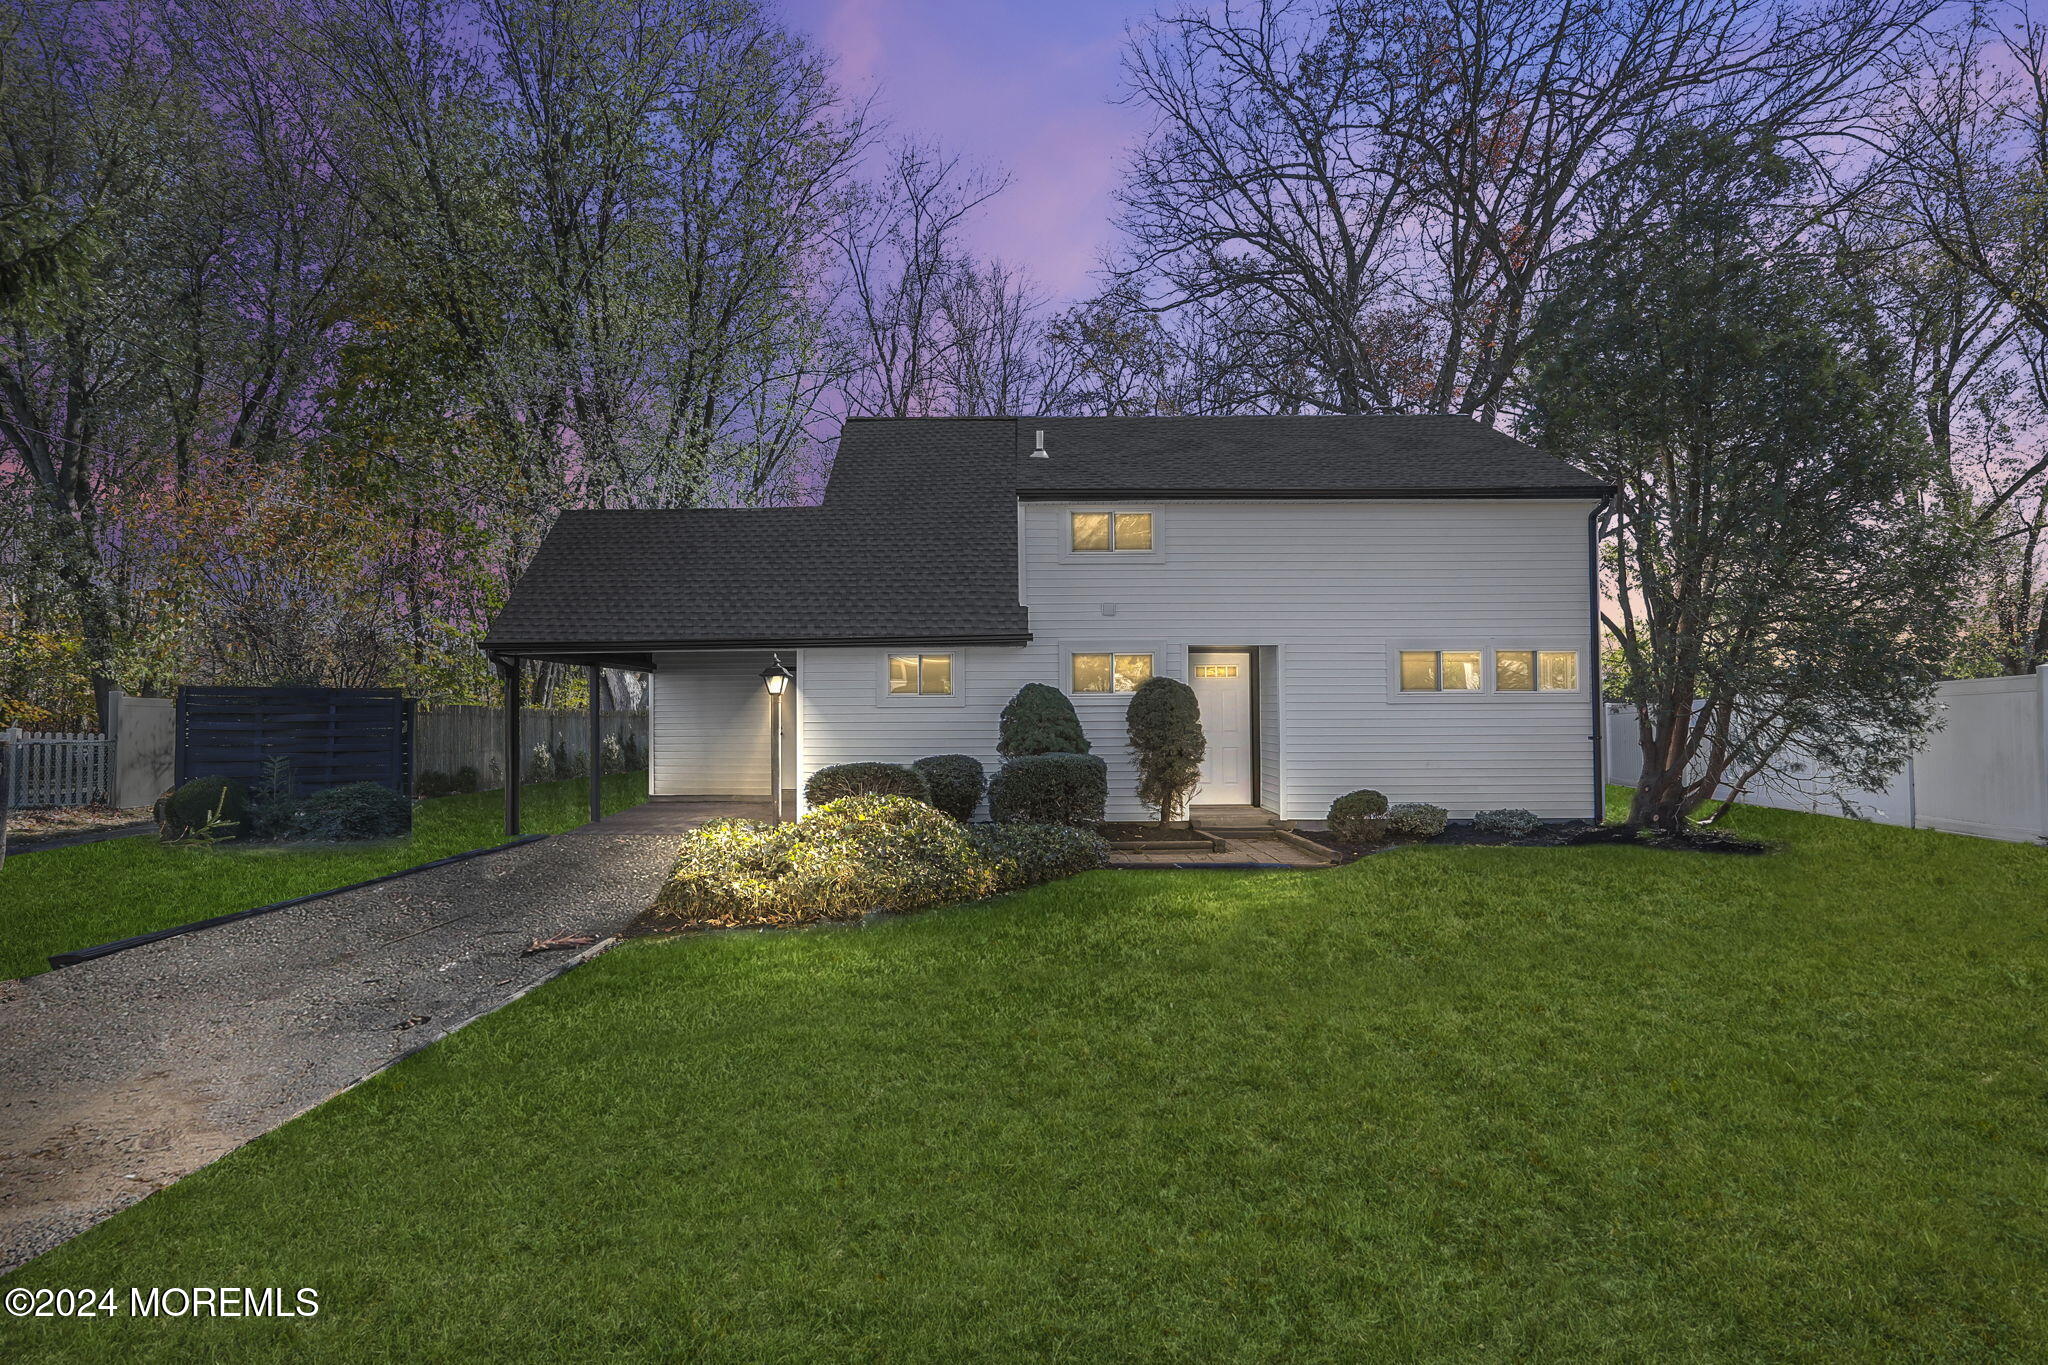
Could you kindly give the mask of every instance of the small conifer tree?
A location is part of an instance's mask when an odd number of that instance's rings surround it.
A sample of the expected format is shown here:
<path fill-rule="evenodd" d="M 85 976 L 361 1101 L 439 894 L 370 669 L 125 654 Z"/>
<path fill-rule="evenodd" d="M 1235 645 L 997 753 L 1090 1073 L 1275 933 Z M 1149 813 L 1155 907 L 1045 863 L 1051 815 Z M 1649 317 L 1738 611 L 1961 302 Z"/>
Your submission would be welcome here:
<path fill-rule="evenodd" d="M 1138 687 L 1127 710 L 1128 737 L 1138 770 L 1137 793 L 1141 800 L 1158 809 L 1161 826 L 1179 817 L 1199 782 L 1201 764 L 1206 754 L 1206 739 L 1200 723 L 1197 696 L 1185 682 L 1165 677 L 1153 677 Z"/>
<path fill-rule="evenodd" d="M 1064 693 L 1046 683 L 1029 683 L 1020 689 L 1001 714 L 998 752 L 1006 758 L 1052 753 L 1088 754 L 1090 746 L 1072 705 Z"/>

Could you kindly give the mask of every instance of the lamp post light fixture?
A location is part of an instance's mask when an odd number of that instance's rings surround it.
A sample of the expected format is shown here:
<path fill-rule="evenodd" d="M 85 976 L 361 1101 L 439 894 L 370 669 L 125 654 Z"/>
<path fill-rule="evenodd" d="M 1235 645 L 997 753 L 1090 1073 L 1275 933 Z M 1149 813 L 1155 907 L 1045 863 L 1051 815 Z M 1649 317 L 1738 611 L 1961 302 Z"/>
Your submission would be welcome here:
<path fill-rule="evenodd" d="M 782 723 L 782 697 L 794 675 L 777 654 L 772 656 L 771 663 L 760 674 L 771 700 L 771 789 L 774 821 L 780 823 L 784 818 L 784 799 L 781 775 Z"/>

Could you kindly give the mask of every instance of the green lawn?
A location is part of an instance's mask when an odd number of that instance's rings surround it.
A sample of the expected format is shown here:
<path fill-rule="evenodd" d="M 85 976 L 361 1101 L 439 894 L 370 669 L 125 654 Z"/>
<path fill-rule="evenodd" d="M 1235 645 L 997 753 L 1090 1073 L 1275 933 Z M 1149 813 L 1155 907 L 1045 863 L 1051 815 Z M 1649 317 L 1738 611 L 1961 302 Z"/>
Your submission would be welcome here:
<path fill-rule="evenodd" d="M 1773 812 L 1742 811 L 1735 823 L 1788 846 L 1764 859 L 1632 849 L 1412 848 L 1309 874 L 1109 873 L 870 928 L 642 941 L 617 950 L 131 1210 L 16 1275 L 10 1285 L 310 1285 L 322 1308 L 313 1321 L 0 1322 L 0 1355 L 81 1360 L 152 1351 L 166 1357 L 797 1361 L 2037 1359 L 2048 1353 L 2048 850 Z"/>
<path fill-rule="evenodd" d="M 0 980 L 47 970 L 47 956 L 341 886 L 504 841 L 501 791 L 430 799 L 419 804 L 412 837 L 354 848 L 325 846 L 315 850 L 287 845 L 164 845 L 152 838 L 125 838 L 10 857 L 0 869 Z M 523 829 L 528 833 L 552 833 L 575 827 L 587 819 L 588 783 L 582 779 L 529 786 L 523 792 Z M 606 779 L 606 810 L 618 810 L 645 800 L 645 772 L 615 774 Z"/>

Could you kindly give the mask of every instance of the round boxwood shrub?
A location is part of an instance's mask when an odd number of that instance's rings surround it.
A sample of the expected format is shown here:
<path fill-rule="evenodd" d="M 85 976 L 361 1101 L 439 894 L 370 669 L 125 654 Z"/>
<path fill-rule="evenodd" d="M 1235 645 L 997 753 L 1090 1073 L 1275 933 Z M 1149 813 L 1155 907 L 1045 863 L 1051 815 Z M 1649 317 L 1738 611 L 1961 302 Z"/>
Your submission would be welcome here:
<path fill-rule="evenodd" d="M 1201 764 L 1206 754 L 1206 739 L 1200 723 L 1198 699 L 1190 686 L 1176 679 L 1155 676 L 1141 684 L 1133 695 L 1126 714 L 1128 740 L 1138 771 L 1137 796 L 1158 811 L 1161 826 L 1179 817 L 1200 781 Z"/>
<path fill-rule="evenodd" d="M 1425 839 L 1432 838 L 1444 832 L 1449 814 L 1444 808 L 1427 803 L 1409 802 L 1396 804 L 1390 807 L 1385 818 L 1389 832 L 1398 836 Z"/>
<path fill-rule="evenodd" d="M 1044 683 L 1029 683 L 1020 689 L 1001 713 L 998 752 L 1005 758 L 1054 753 L 1087 754 L 1091 748 L 1069 698 L 1058 689 Z"/>
<path fill-rule="evenodd" d="M 247 786 L 238 780 L 221 776 L 206 776 L 196 778 L 158 798 L 154 812 L 160 836 L 167 841 L 183 839 L 205 828 L 211 820 L 218 820 L 210 837 L 235 838 L 246 833 L 249 801 Z"/>
<path fill-rule="evenodd" d="M 987 778 L 982 764 L 971 756 L 960 753 L 919 758 L 911 766 L 926 779 L 930 790 L 930 801 L 935 807 L 963 823 L 971 819 L 987 789 Z"/>
<path fill-rule="evenodd" d="M 1472 823 L 1476 831 L 1489 835 L 1517 839 L 1525 837 L 1541 826 L 1542 819 L 1532 812 L 1522 808 L 1501 808 L 1475 812 Z"/>
<path fill-rule="evenodd" d="M 1388 805 L 1385 795 L 1373 790 L 1361 789 L 1337 798 L 1330 807 L 1325 820 L 1330 833 L 1341 842 L 1360 845 L 1375 844 L 1385 839 L 1388 833 L 1385 815 Z"/>
<path fill-rule="evenodd" d="M 290 814 L 284 837 L 297 840 L 356 841 L 392 838 L 409 832 L 412 824 L 413 805 L 405 796 L 374 782 L 360 782 L 324 789 L 300 799 Z"/>
<path fill-rule="evenodd" d="M 804 792 L 807 805 L 814 808 L 848 797 L 866 795 L 901 796 L 930 804 L 932 797 L 930 784 L 920 772 L 904 765 L 876 762 L 857 762 L 819 768 L 806 782 Z"/>
<path fill-rule="evenodd" d="M 1046 753 L 1018 757 L 1005 762 L 989 786 L 990 817 L 1001 824 L 1020 821 L 1091 827 L 1102 823 L 1107 799 L 1107 766 L 1098 756 L 1070 753 Z"/>

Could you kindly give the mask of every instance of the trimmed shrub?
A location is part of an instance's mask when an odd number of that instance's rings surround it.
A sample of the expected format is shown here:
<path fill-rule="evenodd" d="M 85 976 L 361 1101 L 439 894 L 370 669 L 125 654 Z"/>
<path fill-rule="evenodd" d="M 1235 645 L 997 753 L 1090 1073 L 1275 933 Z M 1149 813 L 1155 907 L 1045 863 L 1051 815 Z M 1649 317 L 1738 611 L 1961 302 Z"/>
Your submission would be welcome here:
<path fill-rule="evenodd" d="M 1373 845 L 1384 841 L 1389 833 L 1385 816 L 1387 801 L 1381 793 L 1368 789 L 1347 793 L 1333 801 L 1327 814 L 1326 823 L 1331 835 L 1343 843 L 1357 845 Z"/>
<path fill-rule="evenodd" d="M 1432 838 L 1444 832 L 1449 815 L 1444 808 L 1427 803 L 1408 802 L 1395 804 L 1389 808 L 1385 818 L 1388 831 L 1398 836 L 1424 839 Z"/>
<path fill-rule="evenodd" d="M 998 823 L 1029 822 L 1091 827 L 1102 823 L 1107 799 L 1106 763 L 1096 756 L 1072 753 L 1045 753 L 1013 758 L 1004 764 L 989 785 L 990 816 Z"/>
<path fill-rule="evenodd" d="M 408 833 L 412 824 L 413 805 L 405 796 L 374 782 L 359 782 L 321 790 L 297 801 L 284 836 L 293 840 L 356 841 L 389 838 Z"/>
<path fill-rule="evenodd" d="M 169 842 L 203 833 L 212 838 L 237 838 L 247 832 L 249 800 L 246 786 L 237 780 L 218 775 L 196 778 L 158 798 L 155 813 L 160 837 Z M 207 831 L 210 821 L 214 827 Z"/>
<path fill-rule="evenodd" d="M 935 807 L 963 823 L 971 820 L 987 789 L 988 782 L 983 765 L 970 755 L 949 754 L 920 758 L 910 766 L 926 779 L 930 792 L 929 800 Z"/>
<path fill-rule="evenodd" d="M 1094 832 L 1064 825 L 1026 823 L 973 826 L 967 832 L 983 857 L 989 862 L 998 890 L 1013 890 L 1055 880 L 1107 865 L 1108 843 Z"/>
<path fill-rule="evenodd" d="M 656 914 L 715 927 L 855 919 L 872 910 L 908 911 L 1027 886 L 1101 866 L 1107 859 L 1106 843 L 1090 833 L 1061 826 L 1024 825 L 963 827 L 926 803 L 905 797 L 859 796 L 828 803 L 789 825 L 746 820 L 713 820 L 684 838 L 673 873 L 654 901 Z"/>
<path fill-rule="evenodd" d="M 1472 823 L 1475 830 L 1489 835 L 1520 839 L 1532 833 L 1542 825 L 1542 819 L 1526 809 L 1514 808 L 1502 808 L 1475 812 Z"/>
<path fill-rule="evenodd" d="M 991 867 L 959 824 L 920 799 L 868 794 L 826 803 L 792 824 L 777 826 L 755 821 L 714 821 L 685 837 L 673 875 L 654 901 L 657 913 L 695 922 L 723 925 L 854 919 L 871 910 L 905 911 L 992 894 L 998 887 Z"/>
<path fill-rule="evenodd" d="M 1091 747 L 1070 701 L 1064 693 L 1046 683 L 1029 683 L 1021 688 L 1001 713 L 998 752 L 1005 758 L 1055 753 L 1088 754 Z"/>
<path fill-rule="evenodd" d="M 480 780 L 477 768 L 472 765 L 463 765 L 454 775 L 453 784 L 455 793 L 473 793 L 479 790 Z"/>
<path fill-rule="evenodd" d="M 1125 713 L 1129 744 L 1135 756 L 1138 776 L 1136 792 L 1141 800 L 1158 810 L 1161 826 L 1179 817 L 1200 780 L 1201 763 L 1206 754 L 1206 739 L 1201 726 L 1197 696 L 1186 683 L 1167 677 L 1154 677 L 1139 685 Z"/>
<path fill-rule="evenodd" d="M 439 797 L 454 794 L 460 790 L 454 775 L 432 770 L 420 772 L 416 781 L 416 788 L 418 796 L 423 799 Z"/>
<path fill-rule="evenodd" d="M 848 797 L 872 795 L 905 797 L 930 804 L 932 795 L 930 785 L 919 771 L 903 765 L 877 762 L 858 762 L 824 767 L 814 772 L 804 785 L 806 804 L 814 809 Z"/>

